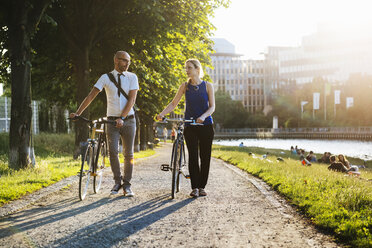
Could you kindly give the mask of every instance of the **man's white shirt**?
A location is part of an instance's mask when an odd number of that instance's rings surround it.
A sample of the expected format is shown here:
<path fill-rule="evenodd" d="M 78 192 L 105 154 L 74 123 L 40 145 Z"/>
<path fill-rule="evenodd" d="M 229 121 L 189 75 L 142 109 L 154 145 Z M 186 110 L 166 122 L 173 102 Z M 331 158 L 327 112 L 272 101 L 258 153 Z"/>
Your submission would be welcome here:
<path fill-rule="evenodd" d="M 114 83 L 110 80 L 107 74 L 103 74 L 98 80 L 94 86 L 100 91 L 104 88 L 106 92 L 107 100 L 107 116 L 120 116 L 124 108 L 128 101 L 125 96 L 120 93 L 120 98 L 118 95 L 118 89 Z M 138 90 L 139 88 L 138 80 L 137 76 L 133 73 L 126 71 L 120 76 L 121 82 L 121 87 L 129 96 L 129 91 L 134 90 Z M 118 81 L 118 71 L 114 70 L 111 72 L 114 76 L 117 83 Z M 129 111 L 128 115 L 134 114 L 133 108 Z"/>

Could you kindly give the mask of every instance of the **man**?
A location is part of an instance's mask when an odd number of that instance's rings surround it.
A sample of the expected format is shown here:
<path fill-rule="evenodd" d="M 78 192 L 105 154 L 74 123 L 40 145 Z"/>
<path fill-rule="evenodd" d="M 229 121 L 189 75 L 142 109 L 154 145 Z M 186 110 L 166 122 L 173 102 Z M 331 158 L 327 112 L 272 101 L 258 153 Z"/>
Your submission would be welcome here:
<path fill-rule="evenodd" d="M 124 51 L 117 51 L 114 56 L 114 70 L 111 72 L 121 87 L 128 95 L 128 99 L 121 93 L 118 88 L 109 78 L 107 74 L 103 74 L 98 80 L 91 91 L 81 104 L 76 112 L 69 114 L 71 118 L 81 114 L 89 105 L 104 87 L 107 99 L 107 115 L 109 119 L 116 121 L 116 126 L 111 125 L 107 125 L 107 138 L 109 150 L 111 168 L 113 173 L 115 184 L 111 191 L 112 194 L 117 194 L 122 186 L 125 195 L 130 197 L 135 195 L 132 191 L 130 182 L 132 177 L 133 166 L 134 141 L 136 129 L 136 124 L 133 107 L 135 103 L 136 98 L 139 87 L 137 76 L 133 73 L 127 71 L 130 64 L 130 55 Z M 124 159 L 124 177 L 121 176 L 119 157 L 119 140 L 120 136 L 122 140 Z"/>

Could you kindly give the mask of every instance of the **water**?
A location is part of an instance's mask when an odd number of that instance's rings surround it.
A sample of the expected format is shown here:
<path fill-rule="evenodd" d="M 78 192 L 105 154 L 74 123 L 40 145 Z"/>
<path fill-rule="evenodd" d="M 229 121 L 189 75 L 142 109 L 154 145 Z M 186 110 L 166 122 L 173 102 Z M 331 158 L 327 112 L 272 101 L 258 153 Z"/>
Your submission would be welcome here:
<path fill-rule="evenodd" d="M 300 148 L 305 149 L 306 153 L 312 150 L 313 152 L 322 154 L 327 151 L 333 154 L 343 154 L 348 157 L 352 157 L 370 160 L 372 160 L 372 142 L 368 141 L 339 140 L 318 140 L 296 139 L 239 139 L 235 140 L 217 140 L 212 143 L 221 145 L 230 146 L 239 146 L 240 143 L 243 142 L 245 146 L 251 147 L 252 146 L 256 147 L 269 148 L 289 150 L 291 146 L 295 147 L 296 145 Z"/>

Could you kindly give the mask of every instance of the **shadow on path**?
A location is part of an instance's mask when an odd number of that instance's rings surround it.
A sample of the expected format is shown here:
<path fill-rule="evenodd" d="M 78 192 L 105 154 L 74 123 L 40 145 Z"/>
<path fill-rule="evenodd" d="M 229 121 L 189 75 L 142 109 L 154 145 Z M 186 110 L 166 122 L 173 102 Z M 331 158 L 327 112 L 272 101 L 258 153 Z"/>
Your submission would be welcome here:
<path fill-rule="evenodd" d="M 25 231 L 43 226 L 44 225 L 63 220 L 63 219 L 78 215 L 111 202 L 118 200 L 120 198 L 103 198 L 98 201 L 93 202 L 87 205 L 83 205 L 74 208 L 74 206 L 81 202 L 74 199 L 68 199 L 44 206 L 40 206 L 40 207 L 22 211 L 20 214 L 13 215 L 0 219 L 0 229 L 7 228 L 4 224 L 3 225 L 4 221 L 9 223 L 9 220 L 12 224 L 12 229 L 16 228 L 18 230 Z M 0 238 L 4 238 L 12 234 L 11 232 L 0 232 Z M 52 212 L 56 212 L 61 209 L 70 209 L 56 214 L 52 214 Z M 24 221 L 30 219 L 33 221 Z"/>
<path fill-rule="evenodd" d="M 129 236 L 147 227 L 161 219 L 169 215 L 182 208 L 193 201 L 194 199 L 190 198 L 174 203 L 169 198 L 169 193 L 155 198 L 123 211 L 117 212 L 105 219 L 95 222 L 95 223 L 75 231 L 74 233 L 65 237 L 54 241 L 54 243 L 49 245 L 56 247 L 66 247 L 67 244 L 70 247 L 89 247 L 93 245 L 97 245 L 100 247 L 111 247 L 117 244 L 121 241 L 126 241 Z M 167 204 L 171 204 L 168 206 L 164 206 Z"/>

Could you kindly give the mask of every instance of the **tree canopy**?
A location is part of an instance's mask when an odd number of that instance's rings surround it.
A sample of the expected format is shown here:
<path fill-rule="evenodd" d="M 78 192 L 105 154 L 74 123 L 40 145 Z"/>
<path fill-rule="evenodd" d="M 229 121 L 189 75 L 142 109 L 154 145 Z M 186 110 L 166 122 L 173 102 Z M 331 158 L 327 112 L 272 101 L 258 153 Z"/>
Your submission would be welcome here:
<path fill-rule="evenodd" d="M 46 13 L 39 16 L 41 22 L 31 40 L 32 88 L 34 99 L 43 100 L 53 104 L 58 104 L 76 110 L 78 104 L 84 99 L 99 76 L 113 69 L 113 54 L 118 50 L 126 50 L 132 57 L 132 64 L 130 70 L 138 75 L 140 86 L 137 103 L 140 108 L 140 116 L 149 122 L 155 114 L 163 108 L 185 77 L 183 70 L 185 60 L 194 57 L 198 58 L 204 66 L 210 66 L 209 55 L 212 49 L 210 38 L 214 28 L 210 21 L 216 7 L 228 6 L 229 0 L 193 0 L 189 1 L 179 0 L 170 1 L 164 0 L 53 0 L 38 2 L 49 3 Z M 76 144 L 87 137 L 87 128 L 82 125 L 77 127 L 76 134 Z M 104 98 L 100 96 L 98 100 L 88 109 L 94 110 L 94 114 L 103 112 Z M 7 24 L 1 21 L 1 38 L 8 35 Z M 1 76 L 6 76 L 7 56 L 5 52 Z M 0 50 L 5 51 L 10 44 L 2 40 L 0 44 Z M 1 16 L 9 9 L 6 5 L 1 12 Z M 89 110 L 85 110 L 85 115 L 89 116 Z"/>

